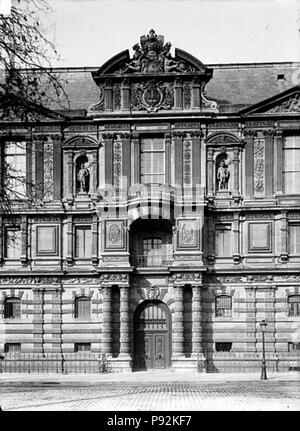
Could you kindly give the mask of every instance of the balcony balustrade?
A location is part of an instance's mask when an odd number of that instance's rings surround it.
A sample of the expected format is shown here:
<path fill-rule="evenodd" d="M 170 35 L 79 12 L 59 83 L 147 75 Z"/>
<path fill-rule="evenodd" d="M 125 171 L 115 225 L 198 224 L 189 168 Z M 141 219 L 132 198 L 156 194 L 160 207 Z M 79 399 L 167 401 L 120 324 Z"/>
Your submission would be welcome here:
<path fill-rule="evenodd" d="M 173 263 L 173 259 L 171 255 L 163 254 L 154 254 L 152 255 L 137 255 L 133 257 L 133 263 L 135 266 L 142 267 L 154 267 L 169 266 Z"/>

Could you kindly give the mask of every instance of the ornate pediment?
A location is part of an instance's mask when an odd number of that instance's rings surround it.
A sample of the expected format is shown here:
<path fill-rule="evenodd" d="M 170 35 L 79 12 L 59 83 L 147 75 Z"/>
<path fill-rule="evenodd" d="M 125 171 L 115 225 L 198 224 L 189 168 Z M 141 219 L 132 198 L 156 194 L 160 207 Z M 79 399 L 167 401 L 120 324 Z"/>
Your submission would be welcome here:
<path fill-rule="evenodd" d="M 175 49 L 175 58 L 171 55 L 170 50 L 172 46 L 170 42 L 164 43 L 164 36 L 157 35 L 152 28 L 147 35 L 140 36 L 140 43 L 133 44 L 133 56 L 130 58 L 128 50 L 122 52 L 111 59 L 102 66 L 94 75 L 94 79 L 104 75 L 150 74 L 165 73 L 178 73 L 199 72 L 203 73 L 208 70 L 201 62 L 191 55 L 179 49 Z"/>
<path fill-rule="evenodd" d="M 243 114 L 254 114 L 258 113 L 277 114 L 295 114 L 300 113 L 300 86 L 297 86 L 290 89 L 271 98 L 265 100 L 249 107 L 240 112 Z"/>
<path fill-rule="evenodd" d="M 205 94 L 205 86 L 212 76 L 212 69 L 208 68 L 193 56 L 180 49 L 175 49 L 175 57 L 170 54 L 171 42 L 164 43 L 164 36 L 157 35 L 152 29 L 148 35 L 141 36 L 140 43 L 133 45 L 133 55 L 131 59 L 128 51 L 124 51 L 113 57 L 97 71 L 92 73 L 93 78 L 99 89 L 99 101 L 88 108 L 88 115 L 96 116 L 104 113 L 115 112 L 119 114 L 137 111 L 143 111 L 147 113 L 155 113 L 163 110 L 167 111 L 178 110 L 186 111 L 193 110 L 212 112 L 218 112 L 217 103 L 207 98 Z"/>

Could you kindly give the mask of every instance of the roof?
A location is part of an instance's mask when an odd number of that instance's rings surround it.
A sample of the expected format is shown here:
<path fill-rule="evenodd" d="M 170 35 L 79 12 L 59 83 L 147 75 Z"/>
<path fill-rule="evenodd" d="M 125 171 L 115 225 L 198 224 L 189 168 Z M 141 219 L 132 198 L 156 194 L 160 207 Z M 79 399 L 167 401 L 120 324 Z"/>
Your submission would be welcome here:
<path fill-rule="evenodd" d="M 264 100 L 275 96 L 298 85 L 300 81 L 300 62 L 280 62 L 276 63 L 254 63 L 232 64 L 207 64 L 206 67 L 213 69 L 213 76 L 206 86 L 206 97 L 215 101 L 219 104 L 221 113 L 236 113 L 246 108 L 259 103 Z M 64 83 L 64 87 L 69 99 L 70 109 L 79 111 L 83 110 L 87 110 L 89 106 L 99 101 L 99 89 L 93 79 L 92 73 L 95 73 L 100 69 L 96 67 L 79 68 L 57 68 L 52 70 L 59 74 Z M 49 108 L 56 109 L 55 105 Z"/>

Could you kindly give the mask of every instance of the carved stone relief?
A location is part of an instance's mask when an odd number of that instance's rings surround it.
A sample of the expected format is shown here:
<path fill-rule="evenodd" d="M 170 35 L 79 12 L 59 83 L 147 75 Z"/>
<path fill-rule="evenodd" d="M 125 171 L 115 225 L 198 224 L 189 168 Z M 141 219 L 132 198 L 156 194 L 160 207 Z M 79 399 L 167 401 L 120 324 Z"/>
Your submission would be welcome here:
<path fill-rule="evenodd" d="M 115 140 L 113 144 L 113 176 L 114 186 L 118 188 L 119 186 L 120 188 L 120 181 L 122 173 L 122 144 L 120 140 Z"/>
<path fill-rule="evenodd" d="M 53 198 L 53 144 L 51 143 L 45 143 L 44 146 L 44 198 L 47 200 L 52 200 Z"/>
<path fill-rule="evenodd" d="M 171 42 L 164 43 L 164 37 L 160 35 L 156 35 L 155 31 L 151 29 L 148 35 L 141 36 L 140 40 L 140 44 L 136 44 L 133 46 L 134 54 L 132 60 L 128 63 L 118 73 L 134 73 L 177 72 L 185 72 L 191 70 L 191 67 L 182 61 L 178 61 L 170 55 Z"/>
<path fill-rule="evenodd" d="M 265 143 L 264 139 L 254 139 L 254 191 L 258 194 L 263 194 L 265 189 Z"/>
<path fill-rule="evenodd" d="M 286 100 L 280 104 L 269 110 L 268 112 L 300 112 L 300 95 L 299 93 L 290 97 Z"/>
<path fill-rule="evenodd" d="M 132 84 L 131 103 L 131 107 L 133 111 L 145 110 L 148 112 L 156 112 L 160 109 L 170 110 L 174 105 L 174 91 L 173 84 L 169 83 L 162 83 L 153 79 L 147 82 Z"/>
<path fill-rule="evenodd" d="M 183 178 L 184 184 L 190 185 L 192 182 L 192 141 L 189 139 L 184 139 L 183 144 Z"/>

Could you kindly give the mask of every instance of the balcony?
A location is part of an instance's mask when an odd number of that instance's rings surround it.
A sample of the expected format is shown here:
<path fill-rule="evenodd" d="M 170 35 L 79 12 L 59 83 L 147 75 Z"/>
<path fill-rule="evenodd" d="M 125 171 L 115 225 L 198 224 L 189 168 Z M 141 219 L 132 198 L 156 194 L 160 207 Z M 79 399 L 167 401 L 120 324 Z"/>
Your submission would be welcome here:
<path fill-rule="evenodd" d="M 172 265 L 173 259 L 171 255 L 161 254 L 156 254 L 154 255 L 138 255 L 133 257 L 133 262 L 134 266 L 141 267 L 164 267 Z"/>

